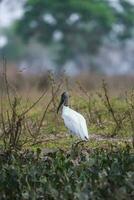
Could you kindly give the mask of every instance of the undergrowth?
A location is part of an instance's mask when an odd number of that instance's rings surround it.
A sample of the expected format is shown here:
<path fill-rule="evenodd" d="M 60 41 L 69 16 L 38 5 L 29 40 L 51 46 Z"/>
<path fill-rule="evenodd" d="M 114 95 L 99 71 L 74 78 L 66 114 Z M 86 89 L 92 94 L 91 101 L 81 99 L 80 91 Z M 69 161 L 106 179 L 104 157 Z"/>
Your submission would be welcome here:
<path fill-rule="evenodd" d="M 77 83 L 75 87 L 70 90 L 67 82 L 64 78 L 56 82 L 51 73 L 49 75 L 50 87 L 37 94 L 34 100 L 18 93 L 14 87 L 9 83 L 6 71 L 6 63 L 4 59 L 1 91 L 0 96 L 0 173 L 0 199 L 5 200 L 61 200 L 90 200 L 111 200 L 129 200 L 134 199 L 134 153 L 132 147 L 134 147 L 134 90 L 129 91 L 123 96 L 110 96 L 107 84 L 103 81 L 101 89 L 93 94 L 85 90 L 81 84 Z M 86 119 L 90 136 L 96 136 L 88 141 L 86 144 L 74 143 L 72 138 L 67 137 L 67 131 L 60 116 L 57 115 L 56 108 L 59 102 L 60 95 L 66 87 L 71 95 L 70 102 L 71 107 L 82 114 Z M 117 139 L 115 143 L 114 139 Z"/>
<path fill-rule="evenodd" d="M 107 148 L 100 148 L 88 149 L 81 145 L 73 146 L 69 151 L 61 150 L 46 153 L 44 154 L 38 147 L 37 151 L 12 152 L 12 154 L 8 152 L 0 155 L 0 199 L 7 200 L 15 199 L 16 200 L 35 200 L 55 200 L 59 199 L 72 200 L 84 200 L 88 199 L 97 200 L 107 199 L 116 200 L 128 200 L 134 198 L 134 155 L 130 146 L 127 144 L 123 147 L 119 147 L 112 145 Z"/>

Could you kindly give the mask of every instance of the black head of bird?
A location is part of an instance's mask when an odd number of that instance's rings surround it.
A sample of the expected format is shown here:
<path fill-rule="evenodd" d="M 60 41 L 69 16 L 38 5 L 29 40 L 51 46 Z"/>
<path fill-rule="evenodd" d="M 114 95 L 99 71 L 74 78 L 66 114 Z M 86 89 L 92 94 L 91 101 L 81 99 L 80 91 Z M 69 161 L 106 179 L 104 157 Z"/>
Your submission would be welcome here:
<path fill-rule="evenodd" d="M 58 113 L 61 106 L 63 105 L 68 106 L 68 100 L 69 96 L 67 92 L 63 92 L 61 96 L 61 99 L 59 105 L 57 109 L 57 113 Z"/>

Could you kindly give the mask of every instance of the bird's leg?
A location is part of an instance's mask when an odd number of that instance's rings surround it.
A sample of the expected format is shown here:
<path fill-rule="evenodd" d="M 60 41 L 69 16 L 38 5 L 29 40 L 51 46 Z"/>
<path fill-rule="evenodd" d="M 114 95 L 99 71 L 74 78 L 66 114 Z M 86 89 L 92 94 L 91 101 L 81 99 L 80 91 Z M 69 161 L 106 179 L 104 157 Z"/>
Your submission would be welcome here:
<path fill-rule="evenodd" d="M 73 139 L 73 133 L 70 129 L 68 132 L 70 136 L 71 139 Z"/>
<path fill-rule="evenodd" d="M 73 137 L 73 135 L 71 133 L 70 136 L 71 140 Z"/>
<path fill-rule="evenodd" d="M 71 143 L 70 141 L 71 145 L 72 146 L 73 146 L 74 140 L 73 133 L 69 130 L 68 129 L 67 134 L 68 134 L 70 139 L 71 139 Z M 73 143 L 72 141 L 73 139 Z"/>

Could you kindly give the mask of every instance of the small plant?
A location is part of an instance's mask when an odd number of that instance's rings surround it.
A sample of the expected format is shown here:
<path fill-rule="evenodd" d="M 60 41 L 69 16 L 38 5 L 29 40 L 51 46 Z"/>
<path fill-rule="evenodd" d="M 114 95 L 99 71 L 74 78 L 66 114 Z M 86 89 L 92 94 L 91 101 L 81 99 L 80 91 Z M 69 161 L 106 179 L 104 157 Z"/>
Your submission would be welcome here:
<path fill-rule="evenodd" d="M 128 111 L 127 112 L 131 127 L 132 135 L 132 144 L 134 149 L 134 91 L 133 89 L 130 95 L 130 98 L 127 92 L 126 93 L 126 102 L 128 106 Z"/>
<path fill-rule="evenodd" d="M 10 84 L 8 83 L 6 65 L 6 61 L 4 57 L 3 62 L 3 85 L 4 87 L 2 91 L 1 92 L 1 104 L 0 102 L 1 108 L 1 116 L 0 114 L 1 121 L 0 126 L 1 124 L 1 138 L 3 141 L 4 145 L 4 149 L 10 151 L 14 149 L 20 149 L 27 140 L 26 133 L 31 132 L 27 122 L 27 118 L 26 116 L 30 110 L 34 108 L 37 103 L 46 95 L 47 91 L 43 92 L 39 98 L 27 108 L 25 108 L 22 112 L 21 105 L 21 98 L 17 96 L 14 89 L 11 94 L 10 89 Z M 30 135 L 33 136 L 33 133 Z M 7 95 L 7 99 L 6 97 Z M 6 104 L 6 108 L 5 106 Z"/>

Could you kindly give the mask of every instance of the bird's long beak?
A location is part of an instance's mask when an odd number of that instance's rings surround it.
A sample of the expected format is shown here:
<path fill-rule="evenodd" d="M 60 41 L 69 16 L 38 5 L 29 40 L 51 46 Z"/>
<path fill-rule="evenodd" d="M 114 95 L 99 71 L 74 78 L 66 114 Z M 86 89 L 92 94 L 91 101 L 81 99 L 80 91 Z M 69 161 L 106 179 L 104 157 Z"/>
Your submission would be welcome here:
<path fill-rule="evenodd" d="M 57 109 L 57 115 L 58 113 L 60 108 L 63 104 L 64 102 L 61 98 L 61 100 Z"/>

